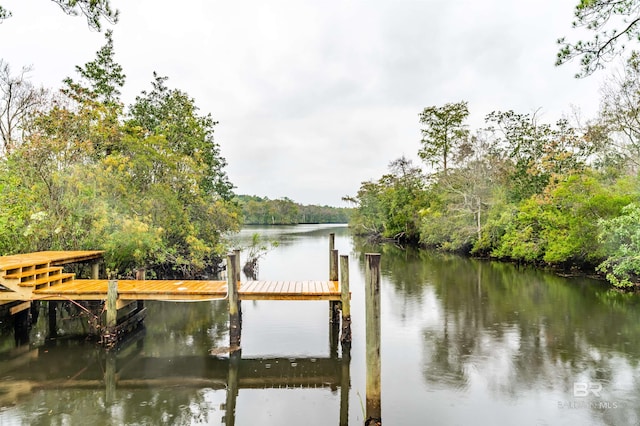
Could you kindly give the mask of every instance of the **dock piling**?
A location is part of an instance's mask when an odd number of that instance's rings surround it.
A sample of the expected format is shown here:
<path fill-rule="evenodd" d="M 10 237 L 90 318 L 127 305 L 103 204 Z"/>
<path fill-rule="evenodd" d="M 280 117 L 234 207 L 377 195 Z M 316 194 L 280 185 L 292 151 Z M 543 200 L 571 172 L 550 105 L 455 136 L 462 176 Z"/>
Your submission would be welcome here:
<path fill-rule="evenodd" d="M 96 280 L 99 279 L 100 263 L 96 262 L 91 264 L 91 275 L 92 279 Z"/>
<path fill-rule="evenodd" d="M 340 323 L 339 316 L 340 302 L 336 301 L 329 301 L 329 328 L 330 350 L 331 356 L 336 357 L 338 356 L 338 343 L 340 330 L 339 327 Z M 339 281 L 338 264 L 338 250 L 335 249 L 335 234 L 330 232 L 329 237 L 329 281 Z"/>
<path fill-rule="evenodd" d="M 146 268 L 139 268 L 136 272 L 136 280 L 140 280 L 142 281 L 146 280 Z M 144 309 L 144 301 L 142 300 L 137 300 L 137 310 L 141 310 Z"/>
<path fill-rule="evenodd" d="M 365 292 L 366 318 L 366 415 L 367 419 L 364 425 L 381 425 L 381 363 L 380 352 L 381 340 L 380 309 L 380 254 L 365 254 L 365 281 L 366 285 Z"/>
<path fill-rule="evenodd" d="M 335 249 L 335 234 L 330 232 L 329 237 L 329 281 L 339 281 L 338 262 L 338 250 Z M 329 309 L 330 321 L 332 323 L 339 323 L 339 306 L 340 302 L 334 301 L 329 301 Z"/>
<path fill-rule="evenodd" d="M 229 311 L 229 324 L 230 346 L 230 352 L 239 349 L 241 336 L 241 329 L 239 308 L 238 287 L 237 274 L 236 269 L 237 263 L 235 254 L 229 254 L 227 258 L 227 280 Z"/>
<path fill-rule="evenodd" d="M 341 295 L 342 317 L 341 341 L 343 348 L 343 353 L 344 351 L 345 345 L 350 345 L 352 340 L 351 323 L 350 300 L 349 268 L 349 259 L 347 255 L 340 255 L 340 281 Z"/>
<path fill-rule="evenodd" d="M 226 412 L 224 418 L 225 426 L 235 426 L 236 403 L 239 392 L 239 379 L 238 375 L 239 365 L 241 361 L 241 350 L 229 353 L 229 366 L 227 380 L 226 400 L 225 407 Z"/>
<path fill-rule="evenodd" d="M 49 338 L 53 338 L 57 337 L 57 302 L 51 301 L 47 301 L 48 309 L 48 320 Z"/>
<path fill-rule="evenodd" d="M 106 324 L 107 328 L 114 328 L 117 324 L 117 309 L 118 287 L 118 280 L 109 280 L 108 283 L 107 293 L 106 314 Z"/>
<path fill-rule="evenodd" d="M 116 399 L 116 355 L 112 352 L 108 352 L 106 357 L 105 364 L 104 376 L 105 388 L 105 401 L 108 406 L 114 403 Z"/>
<path fill-rule="evenodd" d="M 240 258 L 241 250 L 239 249 L 235 249 L 234 252 L 236 269 L 235 267 L 236 275 L 236 280 L 238 283 L 240 286 L 242 269 L 241 266 L 241 256 Z M 241 328 L 242 324 L 242 305 L 241 300 L 238 299 L 237 303 L 238 307 L 239 323 Z"/>
<path fill-rule="evenodd" d="M 343 346 L 341 364 L 341 373 L 340 396 L 340 420 L 339 422 L 340 426 L 349 426 L 349 407 L 350 381 L 350 363 L 351 361 L 350 346 Z"/>

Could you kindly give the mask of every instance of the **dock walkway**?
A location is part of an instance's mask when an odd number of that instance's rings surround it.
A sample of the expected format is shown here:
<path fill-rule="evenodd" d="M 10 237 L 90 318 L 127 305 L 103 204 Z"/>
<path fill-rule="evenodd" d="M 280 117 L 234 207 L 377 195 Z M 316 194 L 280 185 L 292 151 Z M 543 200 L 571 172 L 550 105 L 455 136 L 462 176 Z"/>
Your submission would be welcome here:
<path fill-rule="evenodd" d="M 173 280 L 118 280 L 118 298 L 122 300 L 152 300 L 175 301 L 203 301 L 227 298 L 227 281 Z M 316 300 L 339 301 L 341 296 L 339 283 L 334 281 L 248 281 L 238 283 L 238 295 L 240 300 Z M 75 280 L 33 291 L 33 299 L 52 300 L 106 300 L 108 291 L 108 280 Z"/>
<path fill-rule="evenodd" d="M 106 300 L 108 292 L 108 280 L 94 279 L 76 279 L 74 274 L 64 272 L 63 265 L 71 263 L 102 260 L 103 251 L 48 251 L 0 257 L 0 303 L 9 301 L 62 300 Z M 227 281 L 191 280 L 118 280 L 118 299 L 125 300 L 197 301 L 202 300 L 225 299 L 228 294 Z M 238 296 L 240 300 L 318 300 L 339 301 L 341 296 L 339 281 L 247 281 L 238 283 Z"/>

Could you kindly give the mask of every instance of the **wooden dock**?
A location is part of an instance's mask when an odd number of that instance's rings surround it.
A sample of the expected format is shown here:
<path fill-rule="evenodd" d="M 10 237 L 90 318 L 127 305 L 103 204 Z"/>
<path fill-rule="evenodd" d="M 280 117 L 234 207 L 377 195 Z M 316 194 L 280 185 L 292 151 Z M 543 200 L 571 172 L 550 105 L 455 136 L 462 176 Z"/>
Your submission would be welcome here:
<path fill-rule="evenodd" d="M 58 301 L 91 302 L 86 310 L 93 316 L 103 344 L 110 347 L 142 323 L 146 314 L 144 300 L 171 301 L 192 301 L 227 300 L 229 308 L 229 344 L 230 362 L 227 384 L 234 389 L 228 389 L 228 412 L 235 413 L 235 398 L 238 387 L 253 385 L 237 381 L 242 320 L 241 300 L 266 300 L 329 301 L 330 353 L 337 353 L 338 335 L 342 335 L 343 354 L 350 358 L 351 326 L 348 256 L 339 257 L 334 245 L 334 234 L 329 234 L 329 279 L 308 281 L 251 281 L 241 282 L 239 249 L 227 256 L 227 281 L 191 280 L 145 280 L 143 275 L 138 280 L 100 280 L 100 266 L 103 251 L 51 251 L 0 257 L 0 305 L 9 304 L 11 314 L 16 315 L 15 328 L 18 342 L 18 329 L 25 330 L 20 324 L 28 322 L 28 310 L 34 302 L 47 301 L 49 309 L 49 332 L 52 338 L 56 332 L 56 305 Z M 367 424 L 381 424 L 380 393 L 380 309 L 379 301 L 380 279 L 379 254 L 366 254 L 366 267 L 367 393 Z M 76 279 L 75 274 L 63 271 L 65 264 L 91 261 L 91 279 Z M 307 381 L 315 386 L 320 379 L 324 383 L 328 378 L 320 376 Z M 271 382 L 265 378 L 254 386 L 268 386 Z M 341 410 L 341 426 L 349 421 L 342 418 Z M 340 331 L 340 310 L 342 314 L 342 327 Z M 17 315 L 27 319 L 18 321 Z M 330 369 L 336 369 L 332 360 Z M 282 384 L 276 380 L 272 385 Z"/>
<path fill-rule="evenodd" d="M 118 280 L 118 299 L 123 300 L 199 301 L 227 299 L 227 281 L 171 280 Z M 238 295 L 240 300 L 316 300 L 339 301 L 341 297 L 339 282 L 333 281 L 246 281 L 238 284 Z M 106 300 L 108 291 L 108 280 L 74 280 L 32 291 L 32 300 Z"/>
<path fill-rule="evenodd" d="M 188 301 L 228 300 L 230 321 L 230 347 L 239 347 L 241 315 L 240 304 L 241 300 L 293 300 L 330 301 L 330 323 L 339 323 L 338 312 L 341 303 L 350 296 L 341 285 L 338 276 L 337 252 L 334 248 L 334 235 L 330 234 L 330 263 L 329 280 L 281 281 L 240 281 L 240 250 L 235 251 L 227 257 L 227 280 L 145 280 L 143 273 L 137 280 L 113 280 L 99 279 L 103 251 L 49 251 L 0 257 L 0 305 L 10 303 L 10 314 L 19 314 L 30 308 L 33 302 L 51 302 L 49 316 L 52 323 L 51 330 L 55 331 L 55 301 L 69 301 L 75 303 L 86 301 L 99 301 L 98 306 L 94 305 L 93 317 L 100 318 L 96 323 L 96 333 L 101 335 L 103 341 L 111 345 L 143 321 L 145 314 L 143 302 L 148 300 L 181 302 Z M 64 264 L 91 262 L 91 279 L 77 279 L 74 273 L 64 272 Z M 132 306 L 134 301 L 138 302 L 135 310 L 123 308 Z"/>
<path fill-rule="evenodd" d="M 73 263 L 102 260 L 103 251 L 50 251 L 0 257 L 0 301 L 70 300 L 106 300 L 108 292 L 108 280 L 100 279 L 75 279 L 75 274 L 64 272 L 63 265 Z M 210 300 L 228 298 L 228 281 L 190 280 L 118 280 L 118 298 L 122 300 L 142 300 L 187 301 Z M 238 283 L 238 296 L 240 300 L 316 300 L 339 301 L 341 297 L 339 281 L 247 281 Z"/>
<path fill-rule="evenodd" d="M 144 300 L 184 302 L 189 301 L 229 300 L 230 347 L 240 348 L 241 315 L 240 304 L 242 300 L 307 300 L 330 301 L 330 323 L 338 323 L 338 305 L 344 298 L 337 271 L 337 251 L 331 250 L 329 280 L 285 281 L 240 281 L 240 253 L 238 249 L 227 257 L 227 280 L 145 280 L 143 275 L 137 280 L 111 280 L 99 279 L 103 251 L 50 251 L 0 257 L 0 304 L 11 303 L 10 314 L 22 313 L 31 307 L 33 302 L 49 301 L 50 332 L 55 333 L 56 301 L 70 301 L 74 303 L 98 300 L 99 305 L 93 307 L 93 333 L 99 335 L 103 344 L 111 346 L 141 324 L 145 317 Z M 91 279 L 76 279 L 75 274 L 64 271 L 63 265 L 81 262 L 92 262 Z M 28 316 L 15 323 L 17 328 L 19 322 L 28 322 Z M 331 248 L 334 244 L 331 236 Z"/>

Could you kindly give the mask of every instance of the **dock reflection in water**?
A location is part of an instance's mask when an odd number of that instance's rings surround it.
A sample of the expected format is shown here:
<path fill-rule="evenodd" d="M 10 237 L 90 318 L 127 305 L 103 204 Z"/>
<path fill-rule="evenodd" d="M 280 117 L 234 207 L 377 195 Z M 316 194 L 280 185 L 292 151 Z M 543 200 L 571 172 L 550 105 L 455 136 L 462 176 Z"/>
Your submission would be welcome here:
<path fill-rule="evenodd" d="M 329 357 L 292 357 L 242 358 L 241 350 L 226 356 L 153 356 L 145 351 L 144 328 L 114 351 L 105 351 L 88 342 L 71 339 L 52 340 L 37 348 L 22 346 L 0 354 L 0 414 L 9 407 L 18 406 L 24 410 L 15 423 L 46 424 L 55 416 L 69 420 L 74 424 L 83 420 L 83 406 L 93 405 L 91 417 L 102 414 L 102 425 L 107 418 L 112 425 L 119 422 L 153 424 L 220 423 L 234 426 L 236 400 L 243 389 L 327 389 L 344 395 L 340 400 L 340 424 L 348 424 L 348 396 L 350 380 L 350 357 L 348 349 L 341 358 L 333 351 Z M 226 393 L 223 403 L 213 409 L 206 396 L 209 391 L 222 391 Z M 26 414 L 38 393 L 46 398 L 46 411 L 34 409 L 31 414 Z M 139 392 L 153 389 L 154 396 L 143 404 Z M 50 398 L 56 394 L 59 398 L 57 406 L 52 405 Z M 155 409 L 144 410 L 144 405 L 154 405 Z M 220 419 L 214 419 L 215 411 L 219 411 Z M 121 412 L 115 418 L 114 411 Z"/>

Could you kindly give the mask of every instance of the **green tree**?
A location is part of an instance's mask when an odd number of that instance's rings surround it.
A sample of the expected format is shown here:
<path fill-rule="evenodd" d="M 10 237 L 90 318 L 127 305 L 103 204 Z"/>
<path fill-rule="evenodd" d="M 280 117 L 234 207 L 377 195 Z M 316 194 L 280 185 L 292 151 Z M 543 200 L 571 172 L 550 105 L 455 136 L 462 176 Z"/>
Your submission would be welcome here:
<path fill-rule="evenodd" d="M 418 153 L 421 158 L 435 167 L 441 168 L 446 175 L 450 160 L 459 146 L 465 142 L 468 136 L 468 129 L 464 122 L 469 115 L 468 106 L 466 101 L 456 103 L 448 103 L 441 107 L 432 106 L 424 109 L 420 114 L 420 123 L 425 126 L 422 130 L 422 138 L 421 142 L 422 146 Z"/>
<path fill-rule="evenodd" d="M 120 64 L 116 63 L 112 35 L 110 30 L 105 33 L 105 44 L 96 53 L 96 58 L 82 66 L 75 66 L 78 80 L 68 77 L 63 80 L 64 85 L 61 92 L 74 102 L 63 107 L 71 113 L 92 116 L 80 122 L 88 124 L 93 123 L 100 123 L 102 131 L 94 134 L 88 139 L 92 141 L 94 155 L 101 158 L 121 148 L 122 132 L 121 120 L 124 107 L 120 100 L 120 90 L 124 86 L 126 77 Z"/>
<path fill-rule="evenodd" d="M 573 28 L 585 30 L 594 34 L 590 40 L 580 40 L 572 43 L 567 41 L 565 37 L 559 39 L 557 43 L 561 46 L 557 56 L 556 65 L 561 65 L 576 58 L 580 59 L 581 70 L 575 77 L 584 77 L 590 75 L 596 70 L 604 68 L 605 64 L 620 55 L 625 49 L 625 42 L 634 42 L 640 40 L 640 2 L 636 0 L 580 0 L 575 9 L 575 20 L 572 24 Z"/>
<path fill-rule="evenodd" d="M 220 197 L 226 201 L 232 200 L 233 194 L 233 187 L 224 169 L 227 163 L 220 153 L 220 147 L 214 140 L 214 128 L 218 123 L 212 119 L 211 114 L 200 115 L 194 100 L 185 93 L 177 89 L 169 89 L 165 83 L 168 78 L 160 76 L 154 72 L 151 92 L 143 91 L 141 95 L 136 97 L 134 104 L 129 109 L 130 118 L 127 123 L 130 128 L 139 128 L 145 136 L 156 135 L 163 135 L 172 149 L 205 165 L 206 170 L 199 183 L 209 195 Z"/>
<path fill-rule="evenodd" d="M 559 120 L 555 127 L 545 123 L 539 123 L 535 115 L 527 114 L 519 114 L 512 111 L 492 112 L 486 118 L 486 122 L 491 126 L 486 130 L 494 135 L 498 139 L 495 144 L 503 157 L 509 160 L 510 164 L 505 167 L 505 181 L 508 185 L 510 199 L 516 202 L 527 198 L 534 194 L 541 193 L 549 181 L 551 175 L 570 172 L 580 168 L 585 159 L 591 154 L 590 148 L 569 124 L 566 120 Z"/>
<path fill-rule="evenodd" d="M 84 15 L 90 28 L 100 31 L 102 27 L 102 19 L 112 24 L 117 23 L 119 12 L 115 9 L 111 9 L 110 0 L 52 0 L 61 7 L 62 10 L 68 15 L 75 16 Z M 12 16 L 11 12 L 0 5 L 0 23 L 3 20 Z"/>
<path fill-rule="evenodd" d="M 599 236 L 599 241 L 606 245 L 610 254 L 608 258 L 598 266 L 598 270 L 605 273 L 608 280 L 617 287 L 629 287 L 637 285 L 640 278 L 640 205 L 636 202 L 629 204 L 623 208 L 620 216 L 601 220 L 600 225 L 602 230 Z"/>
<path fill-rule="evenodd" d="M 96 53 L 96 59 L 87 63 L 83 66 L 76 66 L 75 69 L 81 80 L 77 82 L 70 77 L 64 79 L 65 88 L 62 89 L 63 93 L 80 103 L 97 102 L 111 108 L 120 107 L 120 89 L 124 86 L 126 77 L 120 64 L 115 61 L 115 54 L 113 42 L 113 31 L 109 30 L 105 33 L 106 43 Z"/>
<path fill-rule="evenodd" d="M 439 175 L 436 182 L 428 189 L 434 197 L 428 208 L 424 210 L 421 231 L 421 240 L 424 244 L 437 247 L 449 251 L 459 251 L 468 252 L 477 240 L 481 238 L 481 232 L 486 219 L 486 213 L 494 201 L 496 188 L 500 183 L 501 160 L 497 154 L 494 140 L 480 132 L 467 139 L 467 143 L 460 147 L 458 159 L 459 167 L 450 171 L 447 175 Z"/>
<path fill-rule="evenodd" d="M 585 170 L 579 174 L 557 175 L 543 193 L 534 195 L 519 204 L 517 213 L 513 217 L 493 254 L 497 257 L 529 262 L 543 262 L 549 264 L 571 266 L 595 265 L 607 256 L 602 244 L 597 244 L 597 237 L 600 232 L 599 219 L 616 217 L 620 212 L 622 207 L 632 201 L 636 190 L 632 181 L 623 179 L 610 185 L 603 181 L 598 173 Z"/>
<path fill-rule="evenodd" d="M 77 69 L 79 80 L 66 79 L 66 97 L 58 97 L 49 109 L 30 114 L 29 129 L 23 144 L 0 164 L 0 204 L 12 205 L 0 211 L 0 248 L 5 253 L 58 249 L 63 250 L 105 248 L 108 267 L 126 275 L 133 267 L 147 267 L 153 273 L 166 277 L 175 275 L 191 276 L 216 270 L 225 249 L 224 234 L 238 229 L 240 220 L 237 208 L 209 186 L 212 173 L 224 176 L 224 170 L 211 168 L 224 163 L 221 157 L 217 163 L 206 162 L 205 149 L 211 145 L 212 119 L 198 115 L 192 99 L 182 92 L 165 90 L 171 100 L 179 99 L 183 108 L 172 108 L 159 101 L 160 108 L 151 108 L 158 125 L 150 130 L 139 125 L 132 119 L 126 121 L 117 95 L 125 79 L 121 69 L 113 60 L 113 46 L 107 33 L 107 45 L 97 53 L 97 59 Z M 147 99 L 146 93 L 137 99 Z"/>
<path fill-rule="evenodd" d="M 390 173 L 384 175 L 376 182 L 368 181 L 362 183 L 356 196 L 343 198 L 357 205 L 350 219 L 350 225 L 360 234 L 376 235 L 397 240 L 416 242 L 419 240 L 419 232 L 421 220 L 421 211 L 427 205 L 424 176 L 418 167 L 413 166 L 412 162 L 403 156 L 389 164 Z"/>

